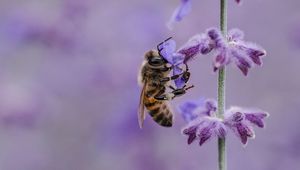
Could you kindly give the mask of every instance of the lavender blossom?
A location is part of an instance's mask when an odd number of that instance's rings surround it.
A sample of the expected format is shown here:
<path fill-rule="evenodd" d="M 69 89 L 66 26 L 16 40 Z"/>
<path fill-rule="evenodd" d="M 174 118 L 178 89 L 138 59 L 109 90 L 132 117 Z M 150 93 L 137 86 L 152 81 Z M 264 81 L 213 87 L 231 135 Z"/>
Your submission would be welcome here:
<path fill-rule="evenodd" d="M 253 125 L 262 128 L 264 127 L 264 123 L 263 119 L 268 117 L 268 113 L 262 111 L 248 110 L 237 107 L 232 107 L 225 112 L 224 116 L 224 120 L 216 116 L 217 107 L 215 100 L 208 100 L 200 99 L 202 100 L 190 102 L 190 101 L 185 103 L 179 107 L 181 113 L 183 118 L 188 122 L 187 126 L 183 128 L 182 133 L 188 136 L 188 140 L 187 143 L 190 144 L 195 140 L 199 140 L 200 146 L 212 137 L 216 136 L 220 138 L 224 138 L 227 133 L 227 128 L 231 129 L 240 139 L 243 145 L 246 145 L 249 138 L 254 138 L 255 134 L 253 129 Z"/>
<path fill-rule="evenodd" d="M 199 144 L 200 146 L 213 137 L 225 138 L 227 131 L 225 125 L 223 124 L 221 119 L 216 117 L 215 113 L 216 111 L 216 102 L 213 100 L 205 100 L 204 102 L 200 102 L 198 106 L 194 105 L 196 104 L 192 102 L 187 103 L 180 107 L 180 108 L 182 112 L 183 110 L 182 115 L 189 115 L 194 116 L 190 120 L 188 124 L 182 131 L 183 134 L 188 136 L 188 140 L 187 143 L 190 144 L 195 140 L 199 140 Z"/>
<path fill-rule="evenodd" d="M 199 145 L 201 146 L 207 141 L 213 137 L 225 138 L 227 132 L 225 126 L 220 119 L 216 117 L 204 116 L 203 117 L 199 117 L 193 121 L 184 128 L 182 132 L 183 134 L 188 135 L 188 144 L 191 144 L 193 141 L 198 140 L 199 140 Z"/>
<path fill-rule="evenodd" d="M 207 33 L 213 43 L 215 54 L 215 58 L 213 63 L 214 71 L 216 71 L 224 66 L 234 62 L 236 66 L 240 69 L 246 77 L 249 69 L 255 65 L 262 66 L 262 57 L 266 55 L 265 50 L 258 46 L 250 42 L 243 41 L 244 36 L 243 32 L 238 29 L 233 29 L 229 31 L 228 35 L 227 40 L 223 37 L 218 29 L 212 28 L 207 31 Z"/>
<path fill-rule="evenodd" d="M 196 55 L 200 53 L 202 54 L 206 54 L 210 52 L 213 48 L 212 44 L 210 44 L 210 38 L 205 34 L 198 34 L 189 39 L 187 43 L 186 43 L 181 47 L 179 48 L 178 53 L 183 54 L 184 56 L 184 63 L 196 56 Z"/>
<path fill-rule="evenodd" d="M 205 99 L 204 98 L 200 98 L 200 100 L 194 101 L 190 101 L 186 102 L 179 106 L 179 111 L 186 122 L 189 122 L 193 120 L 199 116 L 195 113 L 193 112 L 200 106 L 204 106 L 205 102 Z"/>
<path fill-rule="evenodd" d="M 179 58 L 180 63 L 183 59 L 183 63 L 186 63 L 192 59 L 198 54 L 200 53 L 204 55 L 214 51 L 215 57 L 213 63 L 213 70 L 216 71 L 228 64 L 233 63 L 238 67 L 245 76 L 247 76 L 249 69 L 255 65 L 262 66 L 262 59 L 266 54 L 265 50 L 254 43 L 243 41 L 244 35 L 242 31 L 238 29 L 233 29 L 228 32 L 227 40 L 226 40 L 219 30 L 215 28 L 212 28 L 207 30 L 205 34 L 199 34 L 192 37 L 191 39 L 175 52 L 176 49 L 175 42 L 166 42 L 164 51 L 163 49 L 161 53 L 170 63 L 174 64 L 172 57 Z M 182 69 L 180 70 L 178 66 L 175 70 L 176 73 L 181 73 Z M 178 59 L 175 60 L 178 61 Z"/>
<path fill-rule="evenodd" d="M 193 58 L 198 54 L 207 54 L 214 49 L 214 44 L 211 43 L 210 37 L 205 34 L 197 34 L 190 39 L 182 46 L 176 51 L 176 42 L 172 39 L 170 39 L 166 41 L 158 46 L 158 50 L 159 50 L 161 55 L 171 64 L 177 66 L 183 63 L 186 63 Z M 180 67 L 178 67 L 174 69 L 177 70 L 180 74 Z"/>
<path fill-rule="evenodd" d="M 225 125 L 229 127 L 240 139 L 242 143 L 242 144 L 246 145 L 248 140 L 248 138 L 253 139 L 255 138 L 255 134 L 252 125 L 256 125 L 258 127 L 263 128 L 264 124 L 263 119 L 267 117 L 268 117 L 268 113 L 260 111 L 248 111 L 244 109 L 237 107 L 231 107 L 230 109 L 226 111 L 224 121 Z"/>
<path fill-rule="evenodd" d="M 180 5 L 176 8 L 171 17 L 167 25 L 169 29 L 172 29 L 175 23 L 176 22 L 177 22 L 181 21 L 184 17 L 190 13 L 191 9 L 191 0 L 181 0 L 181 1 Z"/>
<path fill-rule="evenodd" d="M 176 42 L 172 39 L 170 38 L 158 46 L 158 49 L 161 56 L 168 61 L 168 63 L 172 65 L 173 69 L 173 75 L 178 75 L 182 73 L 183 71 L 184 70 L 180 67 L 183 63 L 184 59 L 184 55 L 179 53 L 176 53 Z M 179 79 L 174 80 L 174 82 L 177 88 L 181 88 L 184 86 L 185 82 L 185 80 L 181 77 L 177 78 Z"/>

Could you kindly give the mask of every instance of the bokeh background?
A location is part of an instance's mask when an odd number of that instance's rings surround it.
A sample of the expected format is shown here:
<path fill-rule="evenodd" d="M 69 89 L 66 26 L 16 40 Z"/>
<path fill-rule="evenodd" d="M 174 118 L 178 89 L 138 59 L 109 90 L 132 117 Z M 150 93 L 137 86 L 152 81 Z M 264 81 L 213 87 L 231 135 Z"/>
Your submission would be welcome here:
<path fill-rule="evenodd" d="M 175 109 L 181 102 L 202 97 L 215 98 L 217 75 L 212 72 L 211 64 L 212 56 L 199 56 L 190 65 L 192 74 L 191 83 L 196 86 L 186 95 L 171 102 L 176 118 L 175 126 L 169 129 L 158 127 L 148 116 L 143 130 L 139 130 L 136 116 L 140 90 L 136 81 L 139 68 L 145 51 L 156 47 L 158 43 L 172 35 L 179 45 L 195 34 L 202 32 L 209 27 L 218 26 L 219 12 L 219 0 L 193 1 L 193 11 L 171 31 L 167 29 L 166 24 L 180 0 L 153 0 L 149 1 L 131 0 L 124 1 L 104 0 L 0 0 L 0 6 L 0 170 L 210 170 L 217 169 L 217 142 L 213 140 L 201 147 L 195 143 L 190 146 L 186 145 L 186 139 L 180 132 L 185 123 Z M 245 31 L 246 40 L 256 42 L 265 48 L 268 54 L 264 59 L 263 67 L 252 69 L 248 77 L 244 77 L 236 67 L 227 68 L 226 105 L 260 108 L 269 112 L 271 116 L 267 120 L 265 129 L 256 131 L 256 139 L 249 141 L 247 147 L 242 147 L 238 138 L 231 134 L 228 138 L 228 170 L 298 170 L 300 166 L 300 78 L 299 74 L 300 52 L 300 1 L 296 0 L 275 1 L 271 0 L 245 0 L 241 6 L 236 5 L 233 0 L 229 0 L 228 9 L 229 28 L 237 27 Z"/>

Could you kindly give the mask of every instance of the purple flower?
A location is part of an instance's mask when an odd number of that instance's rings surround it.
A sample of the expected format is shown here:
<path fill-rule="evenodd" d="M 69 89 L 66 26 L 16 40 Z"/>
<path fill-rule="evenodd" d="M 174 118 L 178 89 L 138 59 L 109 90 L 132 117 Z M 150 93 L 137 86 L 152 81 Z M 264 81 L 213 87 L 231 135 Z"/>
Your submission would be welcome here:
<path fill-rule="evenodd" d="M 198 141 L 199 139 L 199 144 L 200 146 L 210 139 L 211 137 L 215 137 L 216 136 L 220 138 L 224 138 L 226 135 L 227 131 L 225 126 L 222 122 L 222 120 L 216 117 L 215 113 L 217 108 L 216 107 L 216 102 L 213 100 L 204 100 L 206 101 L 201 100 L 201 101 L 197 103 L 200 105 L 196 105 L 196 102 L 190 102 L 186 103 L 180 107 L 181 112 L 182 110 L 182 115 L 186 118 L 188 117 L 190 119 L 187 119 L 189 122 L 188 124 L 182 131 L 183 134 L 188 136 L 188 144 L 190 144 L 197 139 Z"/>
<path fill-rule="evenodd" d="M 191 0 L 181 0 L 181 4 L 176 8 L 172 15 L 172 16 L 169 21 L 167 25 L 169 29 L 172 29 L 174 25 L 175 22 L 178 22 L 182 20 L 184 16 L 185 17 L 191 10 Z"/>
<path fill-rule="evenodd" d="M 168 63 L 172 65 L 173 69 L 173 75 L 178 75 L 182 73 L 183 72 L 182 65 L 185 57 L 183 54 L 179 53 L 176 52 L 176 43 L 172 38 L 168 39 L 158 46 L 158 49 L 161 56 L 168 61 Z M 185 80 L 183 77 L 179 77 L 179 78 L 174 80 L 175 84 L 177 88 L 182 88 L 185 84 Z"/>
<path fill-rule="evenodd" d="M 181 54 L 185 57 L 183 63 L 186 63 L 200 53 L 205 55 L 212 51 L 216 54 L 213 63 L 213 70 L 216 71 L 221 68 L 228 64 L 233 63 L 240 69 L 245 76 L 248 74 L 249 69 L 255 65 L 262 66 L 262 57 L 266 55 L 265 50 L 258 46 L 254 44 L 243 40 L 244 36 L 243 32 L 238 29 L 233 29 L 228 32 L 227 39 L 225 39 L 221 32 L 217 28 L 212 28 L 207 30 L 205 34 L 199 34 L 194 36 L 176 52 Z"/>
<path fill-rule="evenodd" d="M 254 44 L 243 40 L 244 36 L 243 32 L 238 29 L 233 29 L 228 32 L 227 40 L 224 38 L 218 29 L 212 28 L 207 31 L 207 33 L 213 43 L 215 54 L 215 58 L 213 63 L 214 71 L 216 71 L 224 66 L 234 62 L 236 66 L 240 69 L 245 76 L 248 74 L 248 70 L 255 65 L 262 66 L 262 57 L 266 55 L 265 50 L 258 46 Z"/>
<path fill-rule="evenodd" d="M 233 107 L 226 111 L 224 120 L 225 125 L 229 127 L 240 139 L 243 144 L 246 145 L 248 140 L 248 138 L 254 138 L 255 136 L 254 130 L 252 125 L 256 125 L 258 127 L 263 128 L 264 124 L 263 119 L 267 117 L 268 117 L 268 113 L 260 111 L 248 111 L 244 109 L 237 107 Z"/>
<path fill-rule="evenodd" d="M 213 137 L 225 138 L 227 131 L 225 126 L 222 122 L 222 120 L 216 117 L 204 116 L 203 117 L 199 117 L 188 124 L 187 127 L 184 128 L 182 132 L 184 135 L 188 135 L 188 144 L 191 144 L 193 141 L 198 140 L 199 140 L 199 145 L 201 146 L 207 141 Z"/>
<path fill-rule="evenodd" d="M 202 54 L 206 54 L 210 52 L 213 48 L 212 44 L 210 44 L 210 38 L 205 34 L 198 34 L 189 39 L 188 42 L 183 45 L 177 52 L 184 55 L 184 63 L 196 56 L 196 55 L 200 53 Z"/>
<path fill-rule="evenodd" d="M 217 108 L 216 101 L 212 100 L 208 100 L 200 99 L 202 100 L 192 102 L 190 101 L 185 103 L 179 107 L 181 113 L 184 119 L 188 122 L 187 126 L 183 128 L 182 133 L 188 136 L 187 144 L 190 144 L 194 141 L 198 139 L 200 146 L 207 141 L 212 137 L 224 138 L 227 133 L 227 128 L 231 129 L 241 140 L 242 144 L 246 145 L 249 138 L 254 138 L 255 134 L 253 129 L 253 125 L 262 128 L 264 127 L 263 119 L 268 117 L 268 113 L 262 111 L 248 110 L 237 107 L 233 107 L 226 111 L 224 115 L 224 119 L 218 118 L 216 115 Z"/>
<path fill-rule="evenodd" d="M 182 116 L 186 122 L 189 122 L 193 120 L 199 116 L 194 112 L 198 107 L 203 105 L 203 107 L 205 103 L 205 99 L 204 98 L 200 98 L 200 100 L 194 101 L 190 101 L 186 102 L 179 106 L 179 110 Z"/>

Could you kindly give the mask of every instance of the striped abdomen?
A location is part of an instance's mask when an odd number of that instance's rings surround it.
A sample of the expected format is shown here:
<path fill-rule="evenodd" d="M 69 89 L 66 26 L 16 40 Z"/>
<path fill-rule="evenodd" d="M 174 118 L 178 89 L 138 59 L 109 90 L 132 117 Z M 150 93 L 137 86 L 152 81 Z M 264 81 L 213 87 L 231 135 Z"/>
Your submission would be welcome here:
<path fill-rule="evenodd" d="M 144 104 L 153 120 L 156 122 L 160 125 L 166 127 L 171 127 L 173 122 L 173 116 L 169 107 L 168 106 L 166 101 L 163 101 L 157 100 L 153 97 L 148 97 L 147 93 L 146 91 L 144 98 Z"/>

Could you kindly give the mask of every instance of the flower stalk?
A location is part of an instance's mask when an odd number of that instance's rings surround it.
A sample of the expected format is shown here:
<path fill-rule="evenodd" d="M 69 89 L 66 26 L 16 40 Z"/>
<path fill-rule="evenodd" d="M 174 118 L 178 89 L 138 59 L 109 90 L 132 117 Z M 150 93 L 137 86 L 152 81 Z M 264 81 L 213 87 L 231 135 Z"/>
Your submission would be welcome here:
<path fill-rule="evenodd" d="M 225 67 L 224 67 L 220 69 L 218 75 L 218 117 L 223 119 L 224 118 L 225 106 L 225 84 L 226 74 Z M 219 170 L 225 170 L 227 169 L 226 156 L 226 142 L 225 137 L 223 138 L 218 138 L 218 160 Z M 220 0 L 220 29 L 224 37 L 226 37 L 227 33 L 227 0 Z"/>

